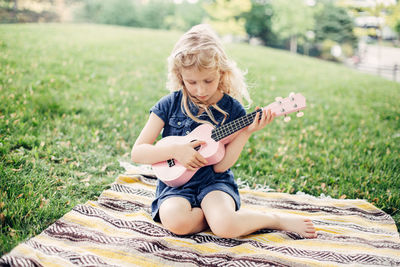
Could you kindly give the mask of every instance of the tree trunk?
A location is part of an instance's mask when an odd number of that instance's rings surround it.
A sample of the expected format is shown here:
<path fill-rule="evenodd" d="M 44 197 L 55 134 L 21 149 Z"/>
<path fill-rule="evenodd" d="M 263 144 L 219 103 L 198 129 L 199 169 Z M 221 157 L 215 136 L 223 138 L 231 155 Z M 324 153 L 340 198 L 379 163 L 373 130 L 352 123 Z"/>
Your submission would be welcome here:
<path fill-rule="evenodd" d="M 292 35 L 290 39 L 290 51 L 293 53 L 297 53 L 297 37 L 296 35 Z"/>
<path fill-rule="evenodd" d="M 18 9 L 18 0 L 14 0 L 14 4 L 13 9 L 15 13 Z"/>

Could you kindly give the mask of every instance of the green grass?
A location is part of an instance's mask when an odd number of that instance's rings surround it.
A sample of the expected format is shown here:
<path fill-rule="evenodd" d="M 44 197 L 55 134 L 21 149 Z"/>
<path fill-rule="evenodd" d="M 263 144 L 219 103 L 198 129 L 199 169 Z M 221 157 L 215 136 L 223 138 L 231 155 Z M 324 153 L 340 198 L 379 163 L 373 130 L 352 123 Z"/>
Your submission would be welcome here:
<path fill-rule="evenodd" d="M 130 149 L 147 118 L 149 109 L 159 98 L 168 93 L 165 89 L 166 71 L 166 58 L 181 33 L 94 25 L 27 25 L 0 25 L 0 169 L 0 255 L 9 251 L 20 242 L 39 233 L 78 204 L 97 197 L 123 171 L 119 166 L 118 159 L 129 160 Z M 227 46 L 228 53 L 237 61 L 241 68 L 249 70 L 247 76 L 255 106 L 267 105 L 277 96 L 286 96 L 292 91 L 306 95 L 308 107 L 302 119 L 294 117 L 288 125 L 279 118 L 266 129 L 255 134 L 246 146 L 234 170 L 239 178 L 246 180 L 250 184 L 265 184 L 279 191 L 293 193 L 300 191 L 317 196 L 323 194 L 338 198 L 363 198 L 392 215 L 399 228 L 400 186 L 400 87 L 398 83 L 359 73 L 339 65 L 268 48 L 236 44 Z"/>

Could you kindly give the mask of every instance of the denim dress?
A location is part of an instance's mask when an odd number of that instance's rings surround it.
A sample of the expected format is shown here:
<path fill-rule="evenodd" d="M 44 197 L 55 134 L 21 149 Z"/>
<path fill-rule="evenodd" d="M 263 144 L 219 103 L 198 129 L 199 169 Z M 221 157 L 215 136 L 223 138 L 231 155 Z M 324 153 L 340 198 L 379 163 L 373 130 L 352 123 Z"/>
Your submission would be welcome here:
<path fill-rule="evenodd" d="M 212 166 L 204 166 L 198 170 L 190 180 L 184 185 L 177 187 L 171 187 L 158 180 L 156 191 L 156 197 L 152 204 L 152 216 L 155 221 L 160 222 L 158 213 L 161 203 L 166 199 L 170 197 L 182 197 L 188 200 L 191 204 L 192 208 L 196 207 L 200 207 L 201 202 L 206 195 L 214 190 L 222 191 L 228 194 L 234 199 L 237 211 L 240 207 L 240 199 L 237 185 L 234 179 L 233 173 L 230 169 L 222 173 L 215 173 Z M 162 133 L 162 137 L 172 136 L 183 136 L 188 134 L 201 124 L 194 121 L 183 112 L 181 105 L 183 95 L 181 90 L 172 93 L 164 97 L 149 110 L 163 120 L 165 124 Z M 240 117 L 245 115 L 246 111 L 240 103 L 229 95 L 224 94 L 220 101 L 216 105 L 229 114 L 223 123 L 227 123 Z M 225 117 L 222 113 L 210 107 L 216 121 L 220 124 Z M 198 114 L 198 108 L 189 100 L 189 107 L 193 115 Z M 199 116 L 199 119 L 212 122 L 205 111 L 204 113 Z"/>

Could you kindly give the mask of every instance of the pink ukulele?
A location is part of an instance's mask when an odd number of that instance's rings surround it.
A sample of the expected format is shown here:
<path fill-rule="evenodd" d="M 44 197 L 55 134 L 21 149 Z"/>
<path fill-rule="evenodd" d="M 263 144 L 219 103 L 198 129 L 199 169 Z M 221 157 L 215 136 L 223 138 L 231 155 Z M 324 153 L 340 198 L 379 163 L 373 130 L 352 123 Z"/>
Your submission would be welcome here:
<path fill-rule="evenodd" d="M 182 144 L 200 140 L 207 142 L 195 148 L 207 161 L 209 165 L 214 165 L 223 159 L 225 152 L 225 144 L 229 143 L 231 135 L 249 125 L 253 122 L 257 113 L 263 110 L 259 109 L 235 120 L 216 128 L 209 124 L 203 124 L 194 129 L 191 133 L 185 136 L 169 136 L 162 139 L 156 143 L 156 146 L 175 144 Z M 175 159 L 170 159 L 165 161 L 153 164 L 152 167 L 157 177 L 163 182 L 169 186 L 176 187 L 180 186 L 188 182 L 198 169 L 194 171 L 188 170 Z M 290 121 L 290 117 L 286 116 L 287 114 L 301 110 L 306 107 L 306 101 L 304 95 L 292 93 L 286 98 L 277 97 L 275 102 L 263 108 L 267 110 L 271 108 L 271 113 L 275 113 L 278 116 L 285 115 L 285 122 Z M 303 116 L 303 112 L 300 112 L 296 115 L 299 117 Z"/>

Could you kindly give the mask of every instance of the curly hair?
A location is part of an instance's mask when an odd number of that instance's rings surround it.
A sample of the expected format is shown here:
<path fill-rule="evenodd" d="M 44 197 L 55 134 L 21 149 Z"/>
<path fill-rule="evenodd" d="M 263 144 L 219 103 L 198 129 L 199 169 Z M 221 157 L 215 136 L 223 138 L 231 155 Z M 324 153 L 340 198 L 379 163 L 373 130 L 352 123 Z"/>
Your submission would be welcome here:
<path fill-rule="evenodd" d="M 183 97 L 182 106 L 183 110 L 189 117 L 198 122 L 205 123 L 200 120 L 191 113 L 188 107 L 188 99 L 205 111 L 214 123 L 217 123 L 209 109 L 209 106 L 205 105 L 191 96 L 186 89 L 182 78 L 181 71 L 184 68 L 196 68 L 200 70 L 205 69 L 214 69 L 220 72 L 220 81 L 218 86 L 218 90 L 233 97 L 243 104 L 243 97 L 250 106 L 251 100 L 247 88 L 243 72 L 238 68 L 236 62 L 228 58 L 217 35 L 208 24 L 201 24 L 193 27 L 180 38 L 176 44 L 171 54 L 168 58 L 168 74 L 167 87 L 171 92 L 181 90 L 183 91 Z M 224 114 L 226 119 L 228 114 L 215 104 L 211 104 L 215 109 Z"/>

